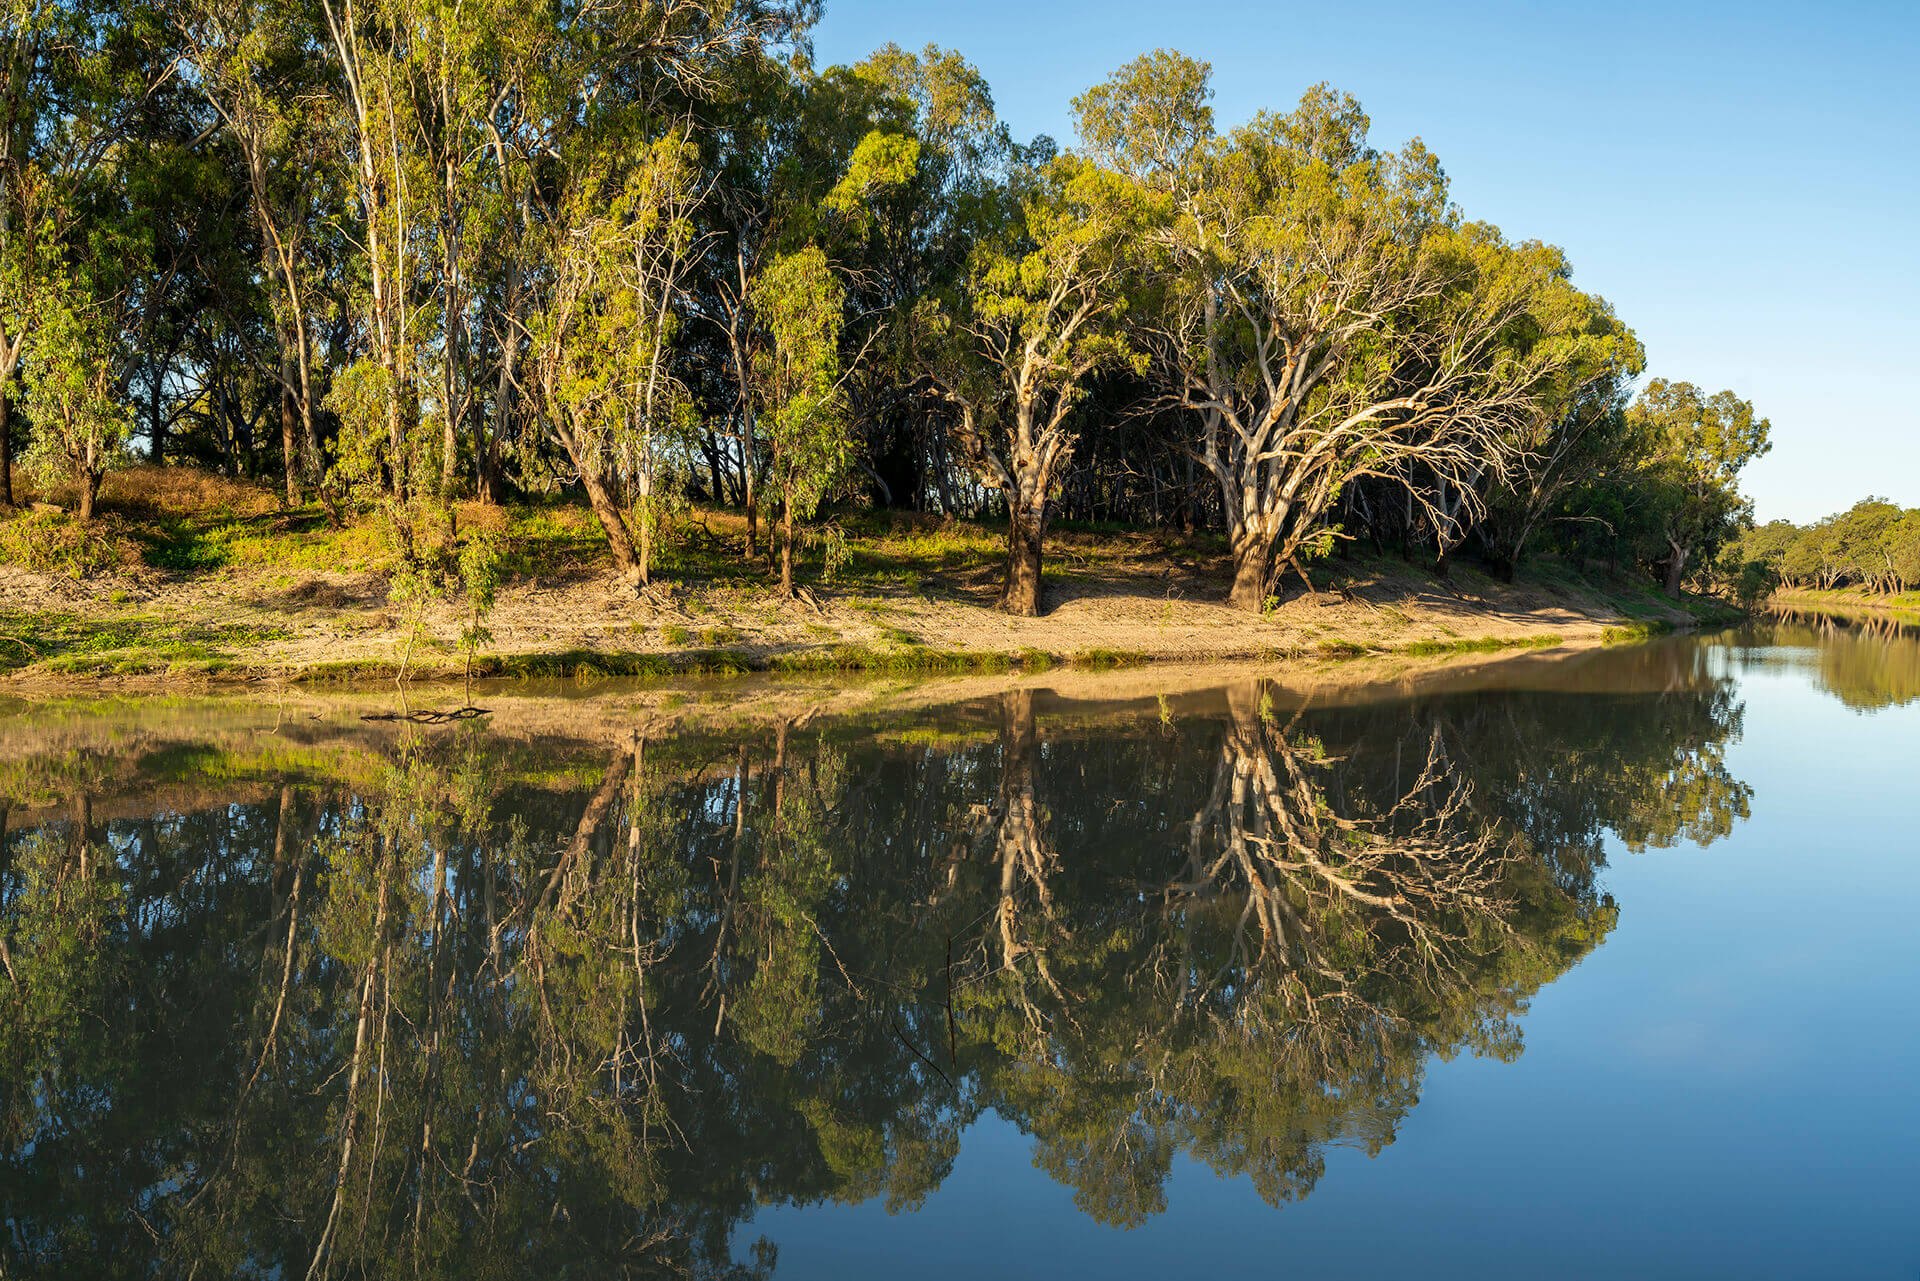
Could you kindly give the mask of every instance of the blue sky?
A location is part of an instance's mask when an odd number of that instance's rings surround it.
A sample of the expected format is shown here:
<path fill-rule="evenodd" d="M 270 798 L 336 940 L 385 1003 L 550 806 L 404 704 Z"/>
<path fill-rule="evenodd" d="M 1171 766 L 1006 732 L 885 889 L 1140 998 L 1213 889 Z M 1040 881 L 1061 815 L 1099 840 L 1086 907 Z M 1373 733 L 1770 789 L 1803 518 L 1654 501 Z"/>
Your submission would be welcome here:
<path fill-rule="evenodd" d="M 817 64 L 853 61 L 889 40 L 915 50 L 930 42 L 958 49 L 989 78 L 1001 115 L 1021 137 L 1044 132 L 1070 142 L 1069 98 L 1142 51 L 1169 46 L 1214 64 L 1217 120 L 1229 126 L 1266 107 L 1289 108 L 1307 86 L 1323 79 L 1357 96 L 1372 116 L 1376 144 L 1393 147 L 1418 135 L 1441 157 L 1465 213 L 1567 248 L 1581 287 L 1608 297 L 1648 347 L 1650 374 L 1735 390 L 1772 421 L 1774 449 L 1746 474 L 1759 518 L 1815 519 L 1872 492 L 1920 507 L 1920 410 L 1912 393 L 1920 356 L 1920 3 L 1521 3 L 1384 0 L 1298 5 L 1199 0 L 1176 4 L 831 0 L 814 40 Z"/>

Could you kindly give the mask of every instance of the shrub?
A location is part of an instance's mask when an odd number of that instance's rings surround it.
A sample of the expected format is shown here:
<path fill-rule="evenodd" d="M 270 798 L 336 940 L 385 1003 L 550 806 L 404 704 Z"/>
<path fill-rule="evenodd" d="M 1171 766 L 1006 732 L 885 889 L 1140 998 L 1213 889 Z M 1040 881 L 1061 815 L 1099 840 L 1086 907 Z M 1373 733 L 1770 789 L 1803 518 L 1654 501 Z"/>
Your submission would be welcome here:
<path fill-rule="evenodd" d="M 83 523 L 63 512 L 34 511 L 0 523 L 0 562 L 17 564 L 37 572 L 66 574 L 78 580 L 112 570 L 139 559 L 126 540 L 103 522 Z"/>

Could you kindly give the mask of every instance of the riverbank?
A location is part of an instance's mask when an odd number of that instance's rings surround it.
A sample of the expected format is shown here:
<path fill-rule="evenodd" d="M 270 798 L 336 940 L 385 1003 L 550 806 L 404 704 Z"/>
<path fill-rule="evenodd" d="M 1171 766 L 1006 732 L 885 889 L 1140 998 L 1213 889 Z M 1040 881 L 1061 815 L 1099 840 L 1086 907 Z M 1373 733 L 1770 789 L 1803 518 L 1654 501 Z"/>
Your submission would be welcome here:
<path fill-rule="evenodd" d="M 1216 536 L 1064 527 L 1049 538 L 1043 616 L 1015 619 L 994 609 L 1003 544 L 996 528 L 884 511 L 843 518 L 846 552 L 831 577 L 810 553 L 801 599 L 778 599 L 762 561 L 744 557 L 745 523 L 733 512 L 695 511 L 662 561 L 655 587 L 640 593 L 612 572 L 587 514 L 564 505 L 461 509 L 462 528 L 489 530 L 506 550 L 506 574 L 471 665 L 460 638 L 472 619 L 454 608 L 411 609 L 394 603 L 378 530 L 369 523 L 336 529 L 316 510 L 282 510 L 264 492 L 213 477 L 117 476 L 106 519 L 78 550 L 49 522 L 36 549 L 16 523 L 0 571 L 0 670 L 14 688 L 174 688 L 182 683 L 313 682 L 481 677 L 655 676 L 744 671 L 932 673 L 1238 660 L 1341 660 L 1384 655 L 1423 657 L 1588 642 L 1691 625 L 1719 604 L 1674 602 L 1638 581 L 1540 560 L 1509 585 L 1461 563 L 1444 579 L 1399 559 L 1350 555 L 1315 566 L 1312 592 L 1297 580 L 1261 615 L 1225 608 L 1229 564 Z"/>
<path fill-rule="evenodd" d="M 1920 592 L 1888 593 L 1872 593 L 1855 589 L 1826 590 L 1790 589 L 1775 592 L 1767 602 L 1770 607 L 1779 610 L 1843 614 L 1901 615 L 1909 621 L 1920 619 Z"/>

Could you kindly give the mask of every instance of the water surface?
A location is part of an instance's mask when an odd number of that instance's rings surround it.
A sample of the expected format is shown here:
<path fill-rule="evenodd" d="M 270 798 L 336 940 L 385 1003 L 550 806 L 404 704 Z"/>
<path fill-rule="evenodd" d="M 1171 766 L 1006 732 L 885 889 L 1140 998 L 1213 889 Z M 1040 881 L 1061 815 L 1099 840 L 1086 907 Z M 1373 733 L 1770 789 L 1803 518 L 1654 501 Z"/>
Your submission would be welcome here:
<path fill-rule="evenodd" d="M 1898 629 L 1817 621 L 1496 665 L 1467 676 L 1329 693 L 1256 679 L 1177 698 L 1106 703 L 1051 695 L 1043 678 L 952 706 L 849 716 L 728 717 L 723 686 L 682 716 L 622 715 L 618 691 L 593 691 L 599 716 L 416 726 L 236 704 L 25 705 L 1 711 L 0 1276 L 843 1276 L 1904 1277 L 1920 1272 L 1913 924 L 1920 902 L 1911 802 L 1920 741 L 1920 642 Z"/>

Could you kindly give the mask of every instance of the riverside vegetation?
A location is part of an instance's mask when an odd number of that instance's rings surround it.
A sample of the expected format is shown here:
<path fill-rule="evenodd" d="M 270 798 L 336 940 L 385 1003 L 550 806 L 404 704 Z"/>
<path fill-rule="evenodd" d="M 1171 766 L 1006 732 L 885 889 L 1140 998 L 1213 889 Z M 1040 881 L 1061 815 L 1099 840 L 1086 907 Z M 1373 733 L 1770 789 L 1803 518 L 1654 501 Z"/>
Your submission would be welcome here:
<path fill-rule="evenodd" d="M 0 663 L 314 670 L 329 661 L 410 669 L 470 672 L 530 654 L 675 655 L 678 665 L 994 662 L 1112 653 L 1243 652 L 1485 644 L 1689 617 L 1668 598 L 1757 581 L 1724 553 L 1751 522 L 1738 473 L 1768 446 L 1769 422 L 1738 396 L 1654 377 L 1636 336 L 1554 247 L 1467 217 L 1425 146 L 1378 147 L 1359 102 L 1325 85 L 1230 128 L 1215 123 L 1207 64 L 1165 50 L 1138 58 L 1074 99 L 1075 144 L 1013 138 L 978 72 L 953 50 L 885 47 L 855 66 L 813 66 L 810 3 L 624 0 L 585 7 L 423 0 L 34 0 L 8 8 L 0 144 L 0 509 L 24 504 L 1 523 Z M 982 619 L 1036 617 L 1097 596 L 1111 608 L 1028 633 Z M 1302 595 L 1338 608 L 1265 624 Z"/>

